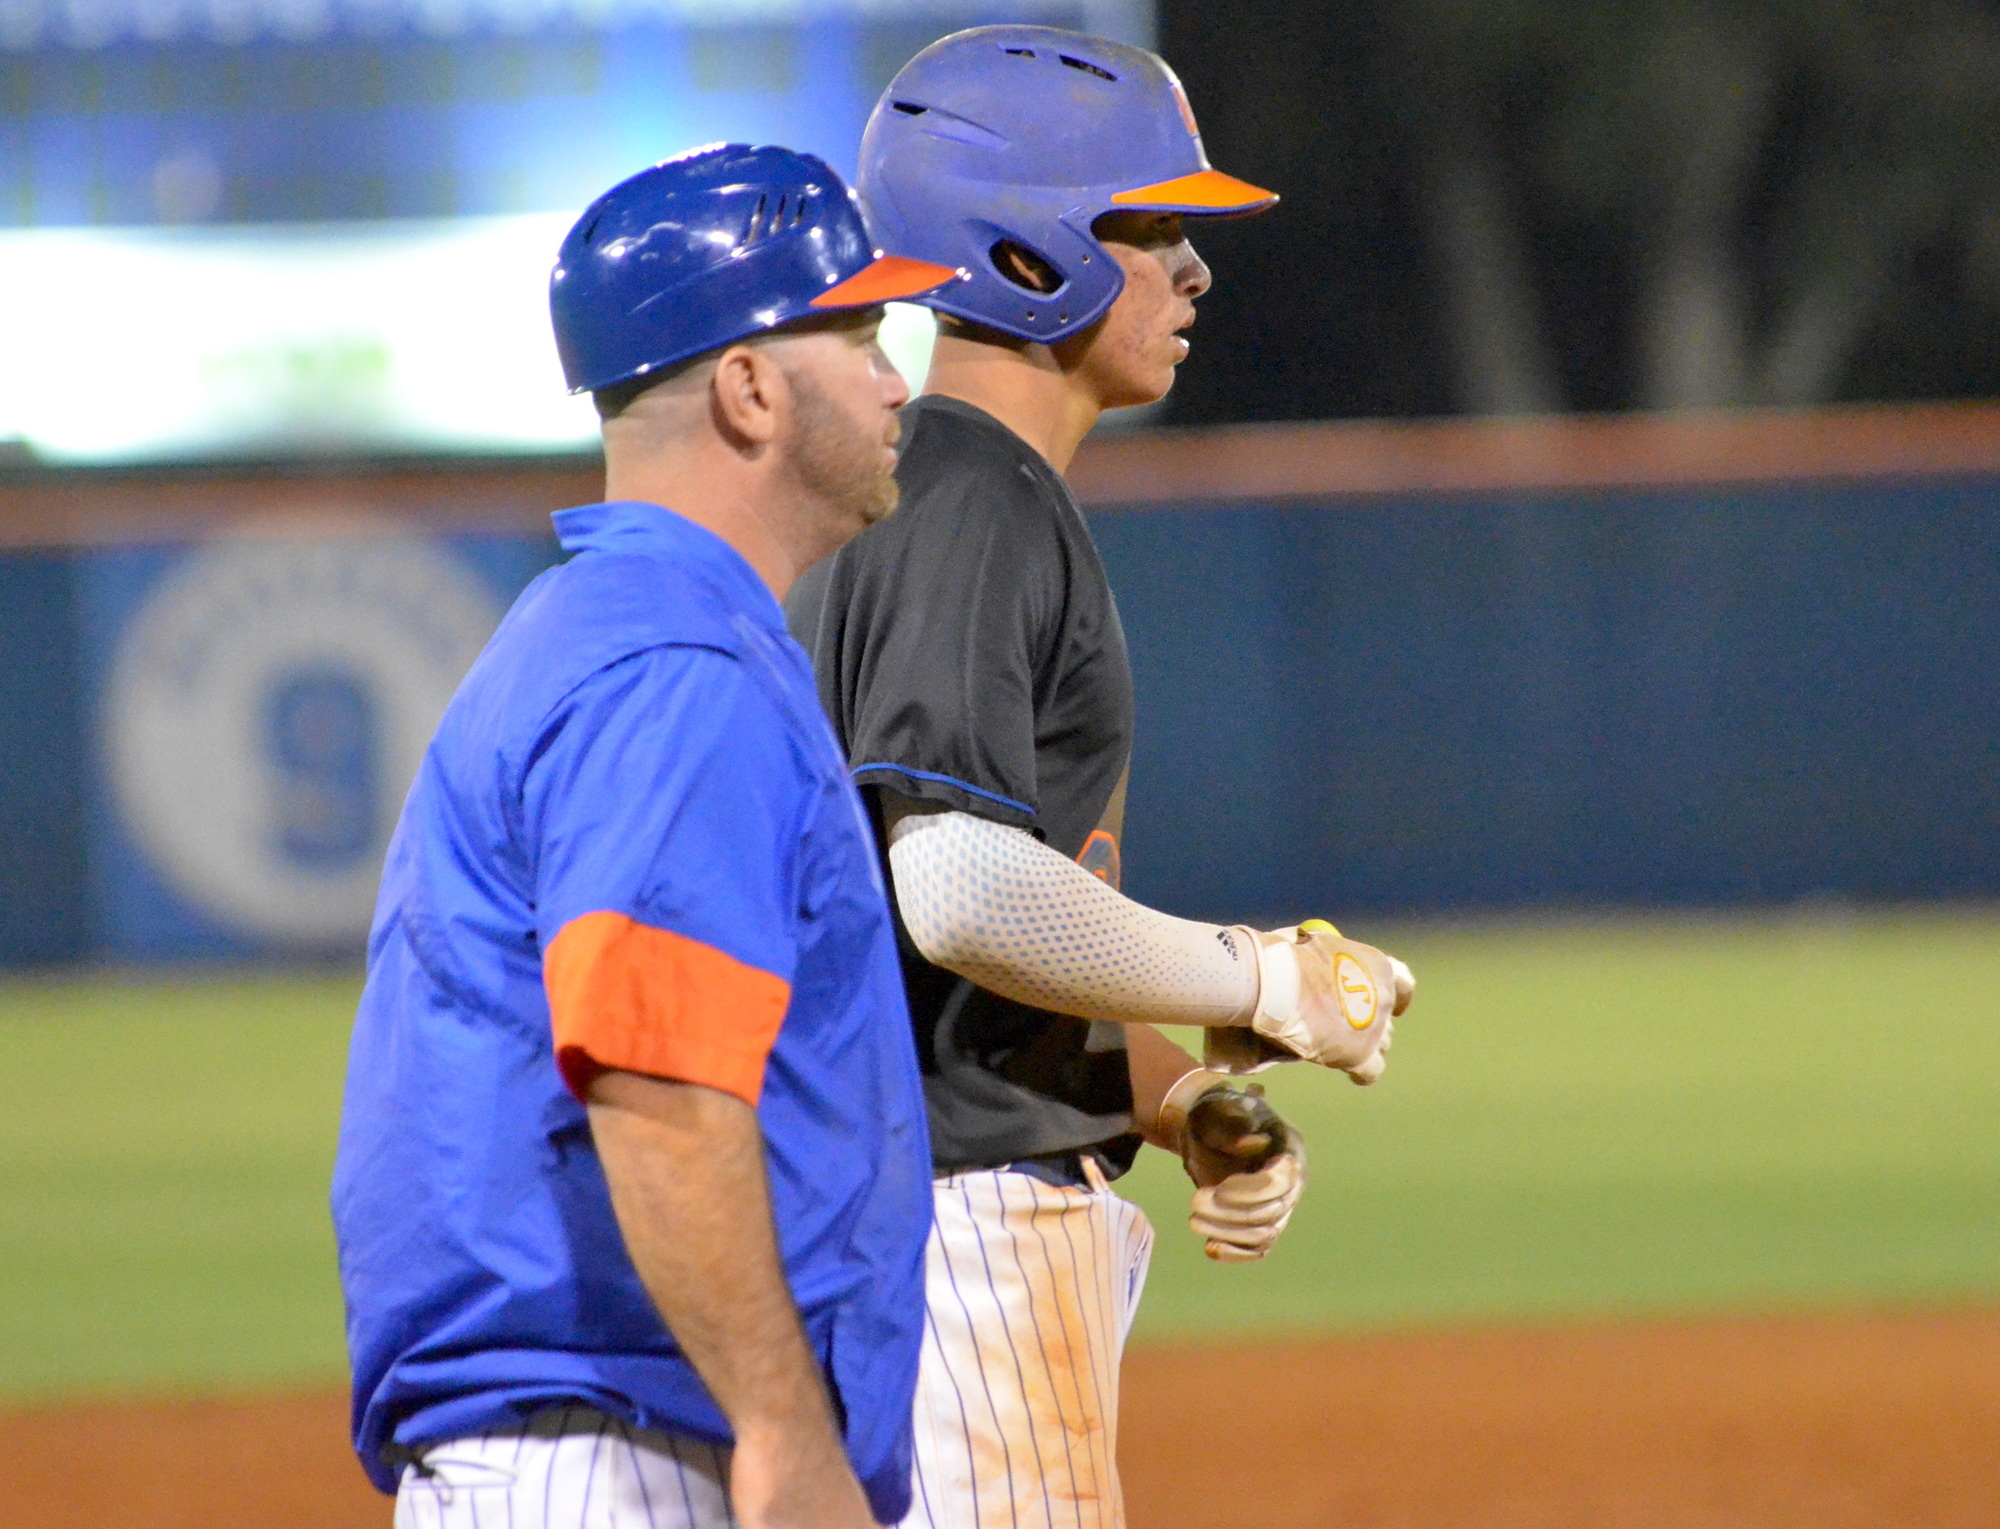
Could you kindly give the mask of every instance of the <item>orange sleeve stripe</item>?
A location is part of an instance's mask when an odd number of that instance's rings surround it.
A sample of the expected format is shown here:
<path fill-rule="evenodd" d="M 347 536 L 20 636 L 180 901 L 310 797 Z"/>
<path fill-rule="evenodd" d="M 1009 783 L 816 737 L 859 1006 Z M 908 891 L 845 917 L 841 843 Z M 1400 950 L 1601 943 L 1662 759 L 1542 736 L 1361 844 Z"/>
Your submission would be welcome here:
<path fill-rule="evenodd" d="M 605 1070 L 621 1070 L 709 1086 L 757 1105 L 769 1055 L 789 1004 L 791 987 L 782 979 L 701 942 L 615 913 L 601 911 L 584 914 L 563 925 L 544 955 L 544 979 L 550 1005 L 557 1063 L 568 1087 L 581 1100 L 590 1080 Z"/>

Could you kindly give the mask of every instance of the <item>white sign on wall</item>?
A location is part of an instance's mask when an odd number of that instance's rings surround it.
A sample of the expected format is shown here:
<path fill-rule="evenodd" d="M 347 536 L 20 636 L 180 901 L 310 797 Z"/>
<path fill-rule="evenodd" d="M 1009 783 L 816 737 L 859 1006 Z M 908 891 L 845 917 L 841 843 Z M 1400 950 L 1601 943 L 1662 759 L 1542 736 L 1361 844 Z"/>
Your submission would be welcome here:
<path fill-rule="evenodd" d="M 103 753 L 118 815 L 167 885 L 224 926 L 261 941 L 294 946 L 349 946 L 367 935 L 385 851 L 411 780 L 450 697 L 496 625 L 500 612 L 489 588 L 442 548 L 418 538 L 358 536 L 306 540 L 241 534 L 206 544 L 176 564 L 133 615 L 118 641 L 102 702 Z"/>

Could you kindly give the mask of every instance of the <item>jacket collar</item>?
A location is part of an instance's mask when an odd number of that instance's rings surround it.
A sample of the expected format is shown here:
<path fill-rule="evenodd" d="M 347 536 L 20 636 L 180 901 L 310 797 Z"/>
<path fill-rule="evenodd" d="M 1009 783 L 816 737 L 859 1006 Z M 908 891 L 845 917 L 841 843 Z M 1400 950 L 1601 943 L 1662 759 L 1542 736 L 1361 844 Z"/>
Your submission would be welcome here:
<path fill-rule="evenodd" d="M 735 606 L 776 629 L 784 630 L 783 611 L 770 589 L 742 554 L 713 532 L 660 505 L 643 501 L 613 501 L 562 510 L 551 516 L 563 550 L 573 554 L 590 551 L 661 558 L 708 573 Z"/>

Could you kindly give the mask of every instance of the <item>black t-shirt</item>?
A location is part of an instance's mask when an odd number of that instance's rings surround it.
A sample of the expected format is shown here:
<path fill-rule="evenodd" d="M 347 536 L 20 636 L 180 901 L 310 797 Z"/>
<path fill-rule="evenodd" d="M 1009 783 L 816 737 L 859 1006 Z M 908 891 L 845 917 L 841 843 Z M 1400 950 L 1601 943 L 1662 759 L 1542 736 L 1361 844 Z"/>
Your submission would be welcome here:
<path fill-rule="evenodd" d="M 1133 721 L 1132 683 L 1124 637 L 1098 552 L 1065 482 L 1038 453 L 991 415 L 957 400 L 927 395 L 903 410 L 899 509 L 799 580 L 786 604 L 791 631 L 813 656 L 821 696 L 882 832 L 881 790 L 1036 831 L 1050 846 L 1115 884 Z M 922 959 L 897 916 L 898 935 L 929 1105 L 934 1157 L 940 1171 L 986 1166 L 1092 1145 L 1119 1172 L 1136 1152 L 1123 1028 L 1045 1012 L 992 994 Z"/>

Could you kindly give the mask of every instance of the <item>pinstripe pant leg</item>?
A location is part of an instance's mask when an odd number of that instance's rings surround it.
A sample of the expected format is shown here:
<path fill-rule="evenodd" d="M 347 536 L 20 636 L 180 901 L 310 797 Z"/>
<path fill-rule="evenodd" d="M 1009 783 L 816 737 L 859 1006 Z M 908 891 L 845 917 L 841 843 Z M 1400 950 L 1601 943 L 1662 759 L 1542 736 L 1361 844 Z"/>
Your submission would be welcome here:
<path fill-rule="evenodd" d="M 1118 1365 L 1150 1251 L 1151 1233 L 1142 1212 L 1104 1189 L 1059 1189 L 1018 1173 L 979 1171 L 939 1181 L 927 1263 L 927 1323 L 915 1415 L 916 1466 L 910 1529 L 1121 1529 L 1123 1517 L 1115 1463 Z"/>
<path fill-rule="evenodd" d="M 727 1498 L 727 1451 L 690 1439 L 632 1429 L 611 1419 L 592 1415 L 575 1430 L 542 1437 L 530 1432 L 498 1433 L 450 1441 L 426 1451 L 423 1467 L 406 1467 L 396 1496 L 395 1529 L 735 1529 Z"/>

